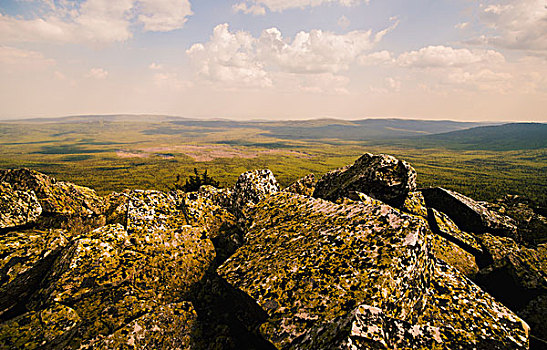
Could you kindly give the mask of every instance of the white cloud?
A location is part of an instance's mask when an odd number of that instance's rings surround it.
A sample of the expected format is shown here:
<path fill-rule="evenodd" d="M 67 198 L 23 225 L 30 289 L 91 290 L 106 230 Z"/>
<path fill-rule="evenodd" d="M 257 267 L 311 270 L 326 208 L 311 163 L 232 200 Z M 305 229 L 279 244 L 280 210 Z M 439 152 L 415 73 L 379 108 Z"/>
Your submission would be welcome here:
<path fill-rule="evenodd" d="M 392 77 L 387 77 L 385 80 L 387 87 L 393 91 L 398 92 L 401 90 L 401 85 L 402 85 L 401 81 Z"/>
<path fill-rule="evenodd" d="M 338 19 L 337 24 L 343 29 L 345 29 L 349 27 L 351 23 L 351 22 L 347 17 L 343 15 Z"/>
<path fill-rule="evenodd" d="M 462 30 L 468 27 L 469 26 L 469 22 L 462 22 L 457 24 L 456 23 L 455 28 Z"/>
<path fill-rule="evenodd" d="M 271 85 L 271 81 L 268 77 L 262 63 L 257 60 L 256 55 L 256 39 L 252 37 L 250 33 L 246 32 L 239 32 L 233 33 L 229 31 L 228 24 L 223 24 L 215 27 L 209 42 L 205 44 L 194 44 L 191 48 L 187 50 L 187 54 L 197 67 L 199 76 L 207 80 L 218 82 L 237 83 L 249 86 L 267 86 Z"/>
<path fill-rule="evenodd" d="M 39 52 L 29 50 L 25 50 L 12 47 L 0 46 L 0 68 L 4 71 L 29 71 L 42 70 L 48 67 L 55 65 L 55 61 L 51 59 L 45 58 L 43 54 Z"/>
<path fill-rule="evenodd" d="M 397 62 L 400 66 L 405 67 L 430 68 L 443 67 L 461 67 L 478 64 L 497 64 L 505 62 L 503 54 L 493 50 L 481 50 L 455 49 L 451 47 L 443 46 L 428 46 L 416 51 L 412 51 L 403 53 L 397 58 Z"/>
<path fill-rule="evenodd" d="M 374 66 L 391 63 L 395 61 L 392 55 L 389 51 L 384 50 L 382 51 L 374 52 L 370 54 L 360 56 L 358 59 L 358 62 L 363 65 L 368 66 Z"/>
<path fill-rule="evenodd" d="M 208 42 L 195 44 L 187 50 L 187 54 L 195 67 L 200 77 L 208 81 L 259 87 L 273 86 L 275 82 L 283 81 L 288 77 L 279 78 L 284 74 L 293 74 L 293 81 L 296 76 L 315 76 L 307 79 L 306 83 L 320 85 L 326 81 L 346 84 L 348 80 L 335 74 L 348 70 L 350 65 L 355 62 L 357 57 L 374 47 L 393 26 L 375 34 L 370 31 L 353 31 L 342 35 L 316 30 L 297 33 L 292 40 L 283 37 L 278 28 L 271 28 L 263 31 L 259 37 L 254 37 L 248 32 L 231 32 L 227 23 L 215 27 L 213 34 Z"/>
<path fill-rule="evenodd" d="M 233 5 L 233 10 L 236 12 L 241 12 L 245 14 L 261 15 L 265 15 L 266 11 L 264 7 L 260 5 L 253 4 L 248 6 L 246 3 L 245 4 L 244 2 Z"/>
<path fill-rule="evenodd" d="M 85 77 L 88 78 L 100 80 L 103 80 L 107 78 L 109 73 L 105 70 L 101 68 L 91 68 L 89 72 L 85 74 Z"/>
<path fill-rule="evenodd" d="M 481 17 L 485 24 L 493 30 L 495 34 L 485 36 L 479 41 L 484 41 L 489 44 L 505 48 L 524 50 L 541 51 L 547 51 L 547 3 L 543 0 L 527 0 L 509 1 L 489 1 L 481 3 L 482 12 Z"/>
<path fill-rule="evenodd" d="M 101 44 L 124 41 L 132 37 L 132 32 L 137 24 L 141 24 L 144 31 L 167 31 L 181 28 L 192 13 L 189 0 L 87 0 L 78 5 L 74 2 L 62 1 L 54 3 L 48 2 L 47 11 L 38 11 L 35 17 L 30 19 L 9 16 L 0 14 L 0 42 L 29 42 L 84 43 Z"/>
<path fill-rule="evenodd" d="M 236 5 L 241 8 L 242 12 L 249 13 L 242 9 L 246 9 L 248 10 L 256 6 L 263 9 L 267 7 L 270 11 L 279 12 L 289 9 L 296 8 L 304 9 L 303 8 L 319 6 L 325 4 L 329 4 L 329 3 L 342 5 L 347 7 L 354 6 L 361 4 L 368 4 L 370 0 L 246 0 L 246 1 Z"/>
<path fill-rule="evenodd" d="M 138 17 L 139 21 L 144 24 L 144 31 L 157 31 L 162 32 L 174 30 L 182 27 L 187 20 L 187 18 L 193 14 L 189 0 L 139 0 L 138 3 L 142 12 Z"/>

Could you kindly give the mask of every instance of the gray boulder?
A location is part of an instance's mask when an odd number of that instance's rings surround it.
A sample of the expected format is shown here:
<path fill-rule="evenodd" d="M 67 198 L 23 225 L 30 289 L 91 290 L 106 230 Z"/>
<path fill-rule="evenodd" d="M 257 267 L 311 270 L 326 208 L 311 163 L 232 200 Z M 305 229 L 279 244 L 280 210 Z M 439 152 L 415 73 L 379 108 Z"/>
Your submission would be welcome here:
<path fill-rule="evenodd" d="M 335 201 L 342 197 L 347 197 L 349 192 L 355 191 L 364 193 L 393 206 L 398 207 L 402 206 L 409 192 L 416 190 L 416 172 L 413 167 L 407 163 L 392 156 L 383 154 L 377 155 L 366 153 L 357 160 L 353 165 L 349 166 L 329 172 L 319 179 L 312 197 Z"/>

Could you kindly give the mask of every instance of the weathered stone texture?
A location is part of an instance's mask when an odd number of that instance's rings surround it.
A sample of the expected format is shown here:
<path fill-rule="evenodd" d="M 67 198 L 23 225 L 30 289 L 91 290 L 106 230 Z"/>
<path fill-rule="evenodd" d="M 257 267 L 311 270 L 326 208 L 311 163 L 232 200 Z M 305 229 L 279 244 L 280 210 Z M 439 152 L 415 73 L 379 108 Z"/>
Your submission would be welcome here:
<path fill-rule="evenodd" d="M 341 197 L 346 197 L 350 191 L 355 191 L 364 193 L 384 202 L 396 207 L 402 206 L 408 194 L 416 189 L 416 171 L 406 162 L 385 154 L 375 155 L 366 153 L 357 160 L 353 165 L 329 172 L 318 180 L 313 196 L 319 198 L 335 201 Z"/>

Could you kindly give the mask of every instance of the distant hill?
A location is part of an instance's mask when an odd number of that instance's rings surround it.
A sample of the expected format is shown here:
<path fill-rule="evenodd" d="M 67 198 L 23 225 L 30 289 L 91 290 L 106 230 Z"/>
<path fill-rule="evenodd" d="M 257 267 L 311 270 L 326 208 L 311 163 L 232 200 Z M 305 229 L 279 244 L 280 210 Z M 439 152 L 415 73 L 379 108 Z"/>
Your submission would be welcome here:
<path fill-rule="evenodd" d="M 183 135 L 189 132 L 196 133 L 206 133 L 225 132 L 236 129 L 255 129 L 258 136 L 272 137 L 283 140 L 316 140 L 335 139 L 345 141 L 377 141 L 443 133 L 494 124 L 492 123 L 460 122 L 445 120 L 414 120 L 390 118 L 386 119 L 371 119 L 353 120 L 327 119 L 293 120 L 280 120 L 238 121 L 226 119 L 208 119 L 186 118 L 162 115 L 132 115 L 121 114 L 117 115 L 85 115 L 51 118 L 38 118 L 0 121 L 5 124 L 67 124 L 133 122 L 146 124 L 150 126 L 141 132 L 146 135 Z"/>
<path fill-rule="evenodd" d="M 408 140 L 413 146 L 424 147 L 443 147 L 451 149 L 472 150 L 487 150 L 504 151 L 515 150 L 547 148 L 547 124 L 543 123 L 512 123 L 501 125 L 475 127 L 468 129 L 419 137 Z"/>
<path fill-rule="evenodd" d="M 214 128 L 253 128 L 265 131 L 260 135 L 287 140 L 313 140 L 336 139 L 347 141 L 357 141 L 380 140 L 390 138 L 409 137 L 411 136 L 433 134 L 464 129 L 491 124 L 492 123 L 481 123 L 446 121 L 437 121 L 394 119 L 367 119 L 354 121 L 331 119 L 315 119 L 300 121 L 276 121 L 240 122 L 227 120 L 219 121 L 182 120 L 171 121 L 172 125 L 183 126 L 202 127 L 207 129 Z M 174 131 L 162 129 L 157 132 L 171 133 Z"/>

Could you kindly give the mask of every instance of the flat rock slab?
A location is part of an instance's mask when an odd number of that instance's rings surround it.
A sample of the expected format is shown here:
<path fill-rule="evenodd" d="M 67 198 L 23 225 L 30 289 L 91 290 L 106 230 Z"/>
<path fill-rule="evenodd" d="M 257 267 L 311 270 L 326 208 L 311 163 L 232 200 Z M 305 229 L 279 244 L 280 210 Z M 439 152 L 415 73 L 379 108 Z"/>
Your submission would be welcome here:
<path fill-rule="evenodd" d="M 424 220 L 404 214 L 385 204 L 369 205 L 356 202 L 350 205 L 338 205 L 331 202 L 284 192 L 272 195 L 253 208 L 250 229 L 246 236 L 246 244 L 242 247 L 218 269 L 219 275 L 254 299 L 269 314 L 269 320 L 261 326 L 261 331 L 265 338 L 280 348 L 289 343 L 315 325 L 350 313 L 356 306 L 364 303 L 376 307 L 381 307 L 388 316 L 403 320 L 411 319 L 422 310 L 427 282 L 431 273 L 426 244 L 427 225 Z"/>
<path fill-rule="evenodd" d="M 297 350 L 330 349 L 364 350 L 373 349 L 523 349 L 528 349 L 528 326 L 518 317 L 468 280 L 452 267 L 440 261 L 435 261 L 434 270 L 428 290 L 428 302 L 421 315 L 414 323 L 389 316 L 383 309 L 365 304 L 360 305 L 347 316 L 313 327 L 304 335 L 294 341 L 288 348 Z"/>
<path fill-rule="evenodd" d="M 493 234 L 503 236 L 507 236 L 518 240 L 517 228 L 514 221 L 510 218 L 499 214 L 488 209 L 476 201 L 456 192 L 448 190 L 439 187 L 435 188 L 425 189 L 421 191 L 429 208 L 433 208 L 444 213 L 463 231 L 478 234 L 487 232 Z"/>

